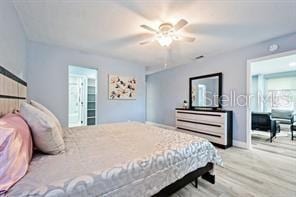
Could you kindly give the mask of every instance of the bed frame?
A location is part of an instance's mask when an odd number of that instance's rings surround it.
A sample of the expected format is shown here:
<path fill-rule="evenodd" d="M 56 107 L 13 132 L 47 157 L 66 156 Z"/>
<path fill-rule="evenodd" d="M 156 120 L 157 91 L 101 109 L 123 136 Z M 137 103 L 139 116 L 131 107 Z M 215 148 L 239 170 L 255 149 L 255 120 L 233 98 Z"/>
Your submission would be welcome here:
<path fill-rule="evenodd" d="M 198 187 L 198 178 L 201 177 L 209 182 L 213 184 L 215 184 L 215 175 L 213 175 L 209 172 L 213 171 L 214 164 L 212 163 L 207 163 L 207 165 L 194 171 L 189 173 L 182 178 L 164 188 L 156 194 L 152 196 L 155 197 L 166 197 L 176 192 L 190 183 L 194 182 L 194 185 L 197 189 Z"/>
<path fill-rule="evenodd" d="M 27 91 L 27 83 L 18 77 L 1 66 L 0 67 L 0 117 L 5 114 L 19 110 L 21 103 L 26 101 Z M 199 168 L 194 171 L 189 173 L 182 178 L 164 188 L 152 197 L 159 197 L 168 196 L 174 193 L 180 189 L 193 182 L 196 188 L 198 187 L 198 178 L 201 177 L 206 180 L 213 184 L 215 183 L 215 176 L 209 173 L 213 170 L 213 163 L 208 163 L 205 167 Z"/>
<path fill-rule="evenodd" d="M 8 113 L 13 112 L 19 109 L 22 102 L 26 101 L 27 91 L 27 83 L 18 77 L 1 66 L 0 67 L 0 116 L 4 115 Z"/>

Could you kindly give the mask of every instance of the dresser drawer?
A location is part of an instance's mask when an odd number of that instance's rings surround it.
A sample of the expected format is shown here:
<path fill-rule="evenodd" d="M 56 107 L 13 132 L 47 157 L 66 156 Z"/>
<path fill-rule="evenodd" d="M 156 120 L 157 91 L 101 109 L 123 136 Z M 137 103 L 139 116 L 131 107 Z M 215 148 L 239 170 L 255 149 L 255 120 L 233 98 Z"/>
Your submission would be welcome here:
<path fill-rule="evenodd" d="M 192 135 L 193 135 L 209 140 L 209 141 L 217 144 L 226 145 L 227 143 L 225 139 L 225 136 L 221 135 L 217 136 L 211 135 L 209 135 L 209 133 L 201 131 L 196 131 L 189 128 L 187 128 L 177 127 L 177 130 L 182 132 L 185 133 Z"/>
<path fill-rule="evenodd" d="M 216 134 L 224 135 L 224 126 L 223 124 L 219 124 L 200 122 L 194 121 L 196 122 L 186 121 L 188 120 L 177 119 L 176 124 L 177 127 L 183 127 L 195 129 L 200 130 L 206 131 L 211 133 Z"/>
<path fill-rule="evenodd" d="M 224 114 L 220 114 L 204 113 L 186 112 L 181 111 L 177 111 L 176 114 L 176 119 L 182 119 L 196 121 L 201 121 L 209 123 L 220 123 L 224 124 L 225 119 Z"/>

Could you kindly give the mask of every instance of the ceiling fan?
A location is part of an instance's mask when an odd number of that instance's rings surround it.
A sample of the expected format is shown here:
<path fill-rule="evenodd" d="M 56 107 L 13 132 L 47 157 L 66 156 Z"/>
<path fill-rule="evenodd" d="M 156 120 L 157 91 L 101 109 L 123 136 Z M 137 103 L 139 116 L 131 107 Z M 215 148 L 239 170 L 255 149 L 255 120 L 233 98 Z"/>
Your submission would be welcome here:
<path fill-rule="evenodd" d="M 185 21 L 187 20 L 181 19 L 174 25 L 173 25 L 170 23 L 163 23 L 160 25 L 158 30 L 152 28 L 146 25 L 141 25 L 141 27 L 147 30 L 155 33 L 155 35 L 152 39 L 145 41 L 140 42 L 140 45 L 143 45 L 151 43 L 155 41 L 159 41 L 158 42 L 161 46 L 168 47 L 172 42 L 173 41 L 181 41 L 192 42 L 196 39 L 193 37 L 191 37 L 180 35 L 178 31 L 182 28 L 189 22 Z"/>

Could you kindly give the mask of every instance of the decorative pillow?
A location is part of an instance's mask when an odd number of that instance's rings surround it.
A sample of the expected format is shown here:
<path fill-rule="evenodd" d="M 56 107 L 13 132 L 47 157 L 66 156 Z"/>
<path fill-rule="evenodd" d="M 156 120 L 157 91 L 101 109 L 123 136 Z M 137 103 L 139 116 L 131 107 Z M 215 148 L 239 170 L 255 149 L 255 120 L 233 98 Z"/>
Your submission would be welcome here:
<path fill-rule="evenodd" d="M 37 148 L 41 151 L 45 153 L 52 154 L 57 154 L 64 151 L 65 147 L 63 139 L 57 126 L 53 119 L 48 116 L 47 114 L 40 110 L 27 103 L 23 102 L 21 106 L 20 111 L 21 116 L 24 118 L 30 127 L 32 132 L 33 140 L 34 143 Z"/>
<path fill-rule="evenodd" d="M 39 103 L 33 100 L 31 100 L 31 105 L 37 108 L 45 113 L 52 118 L 57 125 L 58 128 L 60 132 L 62 137 L 64 136 L 63 130 L 59 121 L 53 113 L 46 108 L 46 107 Z"/>
<path fill-rule="evenodd" d="M 8 114 L 0 119 L 0 195 L 4 193 L 20 179 L 25 175 L 28 169 L 30 161 L 31 161 L 33 148 L 31 135 L 30 130 L 28 126 L 21 116 L 14 114 Z"/>

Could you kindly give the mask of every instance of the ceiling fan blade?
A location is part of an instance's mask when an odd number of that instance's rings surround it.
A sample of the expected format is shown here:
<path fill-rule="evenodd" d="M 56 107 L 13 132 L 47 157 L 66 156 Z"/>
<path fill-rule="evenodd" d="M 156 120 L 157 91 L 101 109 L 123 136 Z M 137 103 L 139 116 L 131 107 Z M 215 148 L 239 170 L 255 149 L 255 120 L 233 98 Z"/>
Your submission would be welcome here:
<path fill-rule="evenodd" d="M 180 36 L 180 40 L 183 41 L 190 42 L 194 42 L 195 40 L 195 38 L 193 37 L 184 36 Z"/>
<path fill-rule="evenodd" d="M 146 25 L 141 25 L 141 27 L 149 31 L 151 31 L 157 33 L 158 31 Z"/>
<path fill-rule="evenodd" d="M 187 24 L 189 23 L 184 19 L 182 19 L 178 21 L 174 27 L 175 31 L 177 31 L 183 27 Z"/>
<path fill-rule="evenodd" d="M 153 42 L 153 40 L 146 40 L 148 41 L 143 41 L 138 44 L 142 45 L 145 45 Z"/>

